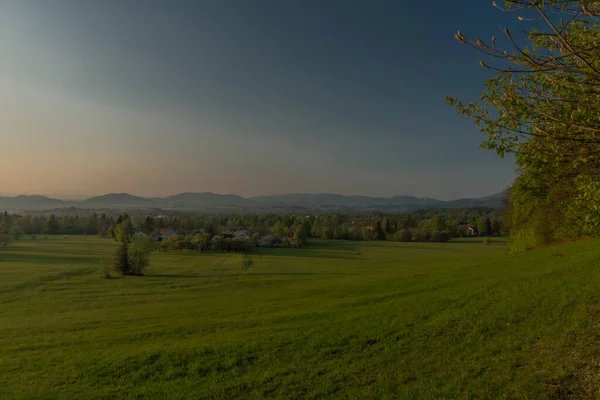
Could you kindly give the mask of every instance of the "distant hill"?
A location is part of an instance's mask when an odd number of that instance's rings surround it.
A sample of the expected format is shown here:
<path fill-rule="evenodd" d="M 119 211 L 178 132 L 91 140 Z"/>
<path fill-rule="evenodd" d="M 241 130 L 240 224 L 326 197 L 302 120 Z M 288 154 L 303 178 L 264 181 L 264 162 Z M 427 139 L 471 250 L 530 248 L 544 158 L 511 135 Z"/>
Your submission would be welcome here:
<path fill-rule="evenodd" d="M 116 208 L 127 207 L 154 207 L 159 204 L 156 200 L 133 195 L 125 193 L 112 193 L 90 198 L 80 202 L 81 206 L 106 207 L 110 208 L 112 207 Z"/>
<path fill-rule="evenodd" d="M 499 193 L 488 196 L 482 198 L 468 199 L 460 199 L 452 201 L 446 203 L 452 208 L 463 208 L 482 207 L 499 208 L 503 208 L 506 200 L 507 194 L 506 192 Z"/>
<path fill-rule="evenodd" d="M 172 206 L 179 208 L 207 207 L 216 206 L 249 207 L 256 206 L 256 201 L 232 194 L 216 194 L 211 192 L 195 193 L 188 192 L 166 197 L 162 201 L 167 203 Z"/>
<path fill-rule="evenodd" d="M 13 211 L 26 210 L 37 210 L 54 208 L 67 207 L 73 203 L 62 200 L 39 195 L 20 195 L 13 197 L 0 197 L 0 210 L 9 210 Z"/>
<path fill-rule="evenodd" d="M 260 196 L 247 198 L 232 194 L 218 194 L 209 192 L 197 193 L 188 192 L 161 198 L 147 198 L 124 193 L 113 193 L 94 197 L 81 201 L 65 201 L 44 196 L 30 196 L 0 197 L 0 210 L 18 211 L 37 210 L 49 210 L 73 207 L 81 209 L 110 209 L 114 210 L 132 208 L 149 209 L 179 210 L 187 212 L 302 212 L 311 210 L 320 211 L 374 211 L 379 210 L 389 212 L 411 211 L 430 208 L 463 208 L 480 207 L 503 208 L 505 193 L 500 193 L 480 198 L 467 198 L 449 201 L 443 201 L 430 198 L 422 198 L 411 196 L 398 196 L 388 197 L 352 196 L 325 193 L 307 194 L 291 194 Z"/>
<path fill-rule="evenodd" d="M 444 207 L 447 202 L 428 198 L 420 198 L 412 196 L 379 197 L 361 196 L 349 196 L 337 194 L 286 194 L 282 195 L 263 196 L 252 198 L 258 202 L 266 206 L 289 207 L 299 207 L 325 209 L 377 209 L 386 210 L 407 211 L 419 208 L 427 208 L 431 207 L 438 208 Z"/>

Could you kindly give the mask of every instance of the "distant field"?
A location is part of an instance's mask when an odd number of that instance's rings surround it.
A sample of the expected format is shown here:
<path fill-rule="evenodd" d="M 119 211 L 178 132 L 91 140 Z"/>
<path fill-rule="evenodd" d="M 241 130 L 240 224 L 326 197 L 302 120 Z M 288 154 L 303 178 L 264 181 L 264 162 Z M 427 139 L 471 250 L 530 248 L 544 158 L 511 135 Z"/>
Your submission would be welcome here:
<path fill-rule="evenodd" d="M 215 398 L 404 398 L 408 399 L 505 398 L 525 399 L 599 397 L 600 333 L 600 241 L 589 241 L 541 250 L 520 256 L 506 256 L 501 241 L 485 247 L 479 239 L 437 244 L 415 243 L 313 242 L 304 249 L 263 249 L 253 252 L 254 266 L 241 274 L 241 256 L 228 254 L 154 253 L 149 276 L 103 280 L 97 258 L 114 250 L 116 243 L 91 237 L 61 237 L 16 242 L 12 247 L 0 251 L 0 398 L 75 399 L 151 398 L 172 399 Z"/>

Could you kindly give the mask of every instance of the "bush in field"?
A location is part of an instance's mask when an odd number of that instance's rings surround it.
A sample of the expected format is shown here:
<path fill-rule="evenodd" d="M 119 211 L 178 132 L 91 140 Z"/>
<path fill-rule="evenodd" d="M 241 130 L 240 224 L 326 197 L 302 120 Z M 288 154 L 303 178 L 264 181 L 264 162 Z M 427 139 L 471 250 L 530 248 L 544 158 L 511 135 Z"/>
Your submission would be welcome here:
<path fill-rule="evenodd" d="M 154 248 L 152 241 L 145 237 L 139 237 L 131 240 L 127 247 L 127 258 L 129 270 L 126 275 L 143 275 L 150 263 L 149 257 Z"/>
<path fill-rule="evenodd" d="M 100 260 L 101 267 L 103 275 L 103 278 L 108 279 L 112 278 L 111 277 L 111 273 L 114 267 L 113 259 L 107 256 L 103 256 Z"/>
<path fill-rule="evenodd" d="M 242 269 L 241 267 L 242 272 L 246 272 L 254 263 L 253 259 L 248 255 L 247 254 L 242 256 Z"/>
<path fill-rule="evenodd" d="M 532 227 L 528 227 L 520 229 L 515 229 L 509 237 L 507 242 L 509 251 L 512 254 L 516 254 L 531 250 L 545 243 L 543 236 L 536 229 Z"/>
<path fill-rule="evenodd" d="M 114 269 L 124 275 L 143 275 L 149 264 L 149 254 L 154 250 L 154 245 L 151 240 L 145 237 L 135 238 L 128 242 L 124 243 L 117 249 L 113 262 Z"/>

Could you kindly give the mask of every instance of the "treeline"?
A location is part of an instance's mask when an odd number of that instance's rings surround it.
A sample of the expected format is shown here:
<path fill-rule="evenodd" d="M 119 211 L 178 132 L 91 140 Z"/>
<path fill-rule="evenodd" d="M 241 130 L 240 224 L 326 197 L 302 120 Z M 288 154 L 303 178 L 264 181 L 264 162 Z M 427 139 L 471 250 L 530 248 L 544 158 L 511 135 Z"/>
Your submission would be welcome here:
<path fill-rule="evenodd" d="M 294 246 L 309 238 L 363 241 L 368 240 L 430 241 L 442 242 L 454 237 L 470 235 L 492 235 L 501 234 L 503 229 L 502 218 L 491 208 L 472 208 L 458 210 L 426 210 L 407 213 L 387 214 L 383 213 L 351 214 L 336 213 L 321 215 L 258 215 L 254 214 L 232 215 L 151 216 L 134 218 L 124 214 L 116 218 L 112 216 L 92 214 L 87 216 L 53 215 L 44 216 L 12 215 L 5 212 L 0 215 L 0 234 L 29 235 L 49 234 L 82 235 L 98 235 L 123 242 L 136 233 L 163 238 L 161 233 L 171 230 L 176 234 L 172 236 L 187 238 L 187 244 L 181 244 L 172 238 L 168 238 L 168 246 L 175 248 L 183 246 L 205 247 L 205 242 L 217 236 L 243 231 L 257 243 L 265 237 L 271 237 L 276 245 Z M 210 247 L 219 249 L 222 244 L 218 243 L 211 243 Z M 236 246 L 235 242 L 227 246 Z"/>
<path fill-rule="evenodd" d="M 108 216 L 104 214 L 100 215 L 94 214 L 87 216 L 71 216 L 69 215 L 57 216 L 53 214 L 47 215 L 20 215 L 10 214 L 6 211 L 0 214 L 0 234 L 19 233 L 29 235 L 50 234 L 99 235 L 103 236 L 108 234 L 110 228 L 116 226 L 116 218 Z"/>

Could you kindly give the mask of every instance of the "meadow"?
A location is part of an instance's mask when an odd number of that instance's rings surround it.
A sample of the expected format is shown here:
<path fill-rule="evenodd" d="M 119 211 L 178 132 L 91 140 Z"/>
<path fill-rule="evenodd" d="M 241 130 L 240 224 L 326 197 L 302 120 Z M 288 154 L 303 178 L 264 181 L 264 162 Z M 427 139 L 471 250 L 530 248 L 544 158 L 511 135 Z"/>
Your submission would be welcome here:
<path fill-rule="evenodd" d="M 542 249 L 519 256 L 508 256 L 500 239 L 487 246 L 480 239 L 433 243 L 416 243 L 312 241 L 303 249 L 255 249 L 251 254 L 254 264 L 244 271 L 242 256 L 234 254 L 154 253 L 147 276 L 103 278 L 98 258 L 115 250 L 116 242 L 92 237 L 54 237 L 21 240 L 0 251 L 0 397 L 13 399 L 268 398 L 349 398 L 450 399 L 499 398 L 520 399 L 599 398 L 600 345 L 600 301 L 599 241 L 585 241 Z"/>

